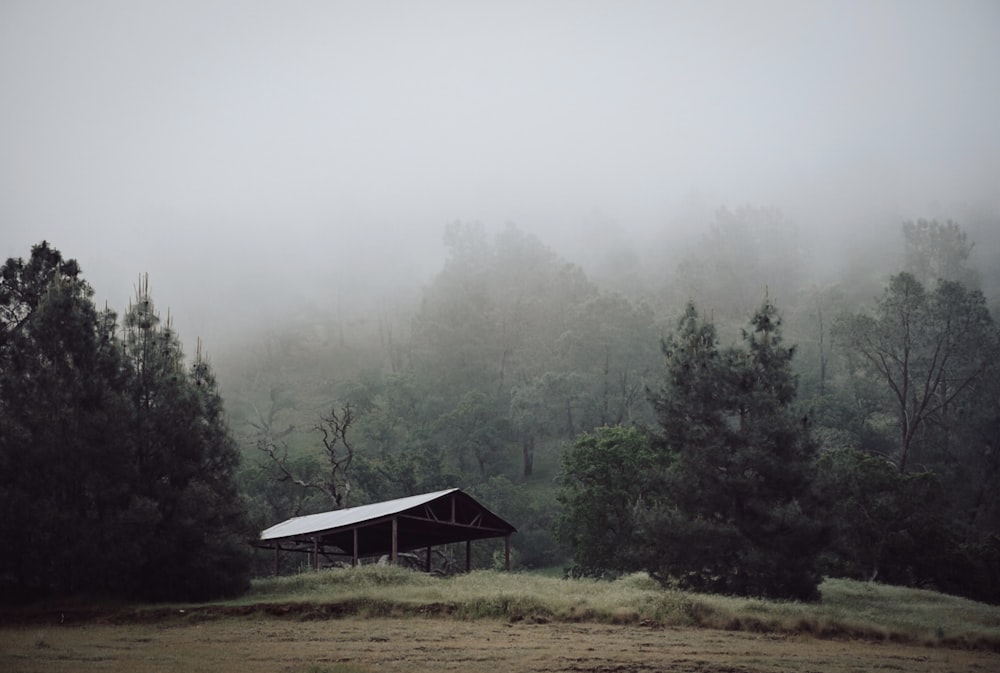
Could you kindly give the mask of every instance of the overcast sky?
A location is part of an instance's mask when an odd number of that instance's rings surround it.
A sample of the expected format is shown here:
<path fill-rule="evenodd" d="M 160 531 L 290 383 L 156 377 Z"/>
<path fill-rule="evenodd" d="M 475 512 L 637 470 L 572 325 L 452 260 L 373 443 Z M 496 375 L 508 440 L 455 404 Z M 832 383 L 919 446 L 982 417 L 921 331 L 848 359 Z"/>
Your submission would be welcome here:
<path fill-rule="evenodd" d="M 440 265 L 442 227 L 453 220 L 477 220 L 496 227 L 510 220 L 554 246 L 595 210 L 634 232 L 667 225 L 676 206 L 695 193 L 712 207 L 748 203 L 789 209 L 804 227 L 837 219 L 806 215 L 858 203 L 918 216 L 933 203 L 990 203 L 1000 198 L 1000 1 L 765 2 L 407 1 L 89 1 L 0 0 L 0 254 L 23 257 L 42 238 L 80 262 L 100 301 L 122 310 L 141 272 L 150 272 L 153 294 L 162 310 L 170 306 L 190 352 L 194 334 L 215 334 L 249 316 L 262 321 L 276 305 L 386 285 L 388 277 L 422 279 Z M 574 237 L 573 244 L 601 245 L 601 239 Z"/>

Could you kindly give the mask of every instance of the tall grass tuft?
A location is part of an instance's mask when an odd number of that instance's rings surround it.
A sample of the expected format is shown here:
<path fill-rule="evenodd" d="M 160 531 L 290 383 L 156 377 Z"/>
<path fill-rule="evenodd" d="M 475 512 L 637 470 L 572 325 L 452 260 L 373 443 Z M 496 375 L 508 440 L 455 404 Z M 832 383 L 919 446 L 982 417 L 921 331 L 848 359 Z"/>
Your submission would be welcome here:
<path fill-rule="evenodd" d="M 335 598 L 357 592 L 371 591 L 387 587 L 404 587 L 411 589 L 434 585 L 435 577 L 394 566 L 365 565 L 357 568 L 329 569 L 283 577 L 255 580 L 244 599 L 255 599 L 269 597 L 286 600 L 305 599 L 314 600 L 329 595 Z"/>

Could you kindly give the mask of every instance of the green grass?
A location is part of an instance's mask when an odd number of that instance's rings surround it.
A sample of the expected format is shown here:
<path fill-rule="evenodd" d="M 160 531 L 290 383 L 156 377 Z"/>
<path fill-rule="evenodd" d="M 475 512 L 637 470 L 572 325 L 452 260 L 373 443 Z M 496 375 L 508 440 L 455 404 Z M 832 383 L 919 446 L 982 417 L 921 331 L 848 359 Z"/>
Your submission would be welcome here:
<path fill-rule="evenodd" d="M 354 569 L 330 569 L 278 578 L 255 580 L 249 592 L 237 600 L 199 605 L 162 604 L 145 606 L 72 602 L 61 606 L 41 605 L 11 616 L 13 623 L 43 622 L 56 614 L 76 621 L 92 619 L 121 623 L 172 620 L 188 621 L 246 616 L 278 617 L 305 620 L 344 617 L 440 617 L 538 622 L 588 622 L 669 627 L 696 627 L 744 631 L 810 635 L 822 638 L 854 638 L 956 648 L 975 648 L 1000 652 L 1000 608 L 936 592 L 829 578 L 820 587 L 822 599 L 814 603 L 787 602 L 708 595 L 663 588 L 643 572 L 613 580 L 563 579 L 550 571 L 514 573 L 480 571 L 443 578 L 395 567 L 369 565 Z"/>
<path fill-rule="evenodd" d="M 552 621 L 590 621 L 607 623 L 691 626 L 732 630 L 810 634 L 820 637 L 864 638 L 956 647 L 974 647 L 1000 651 L 1000 608 L 930 591 L 830 579 L 821 584 L 822 599 L 815 603 L 782 602 L 709 595 L 664 589 L 642 572 L 613 581 L 556 578 L 549 574 L 479 571 L 443 579 L 394 567 L 367 566 L 356 569 L 334 569 L 254 582 L 250 592 L 232 605 L 291 604 L 338 606 L 335 612 L 375 616 L 444 614 L 459 618 Z"/>

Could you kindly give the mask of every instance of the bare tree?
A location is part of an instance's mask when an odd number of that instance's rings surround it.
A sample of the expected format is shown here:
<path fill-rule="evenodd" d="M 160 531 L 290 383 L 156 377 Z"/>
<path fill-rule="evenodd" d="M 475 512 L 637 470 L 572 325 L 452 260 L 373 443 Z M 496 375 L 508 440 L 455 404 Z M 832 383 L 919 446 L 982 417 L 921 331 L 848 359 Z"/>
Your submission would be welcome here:
<path fill-rule="evenodd" d="M 861 379 L 879 381 L 884 391 L 885 410 L 895 416 L 898 429 L 898 451 L 894 458 L 901 473 L 905 473 L 917 439 L 931 423 L 946 429 L 952 425 L 951 408 L 959 397 L 986 374 L 1000 351 L 1000 339 L 981 293 L 950 281 L 940 281 L 930 293 L 908 272 L 893 277 L 872 314 L 845 315 L 838 322 L 837 331 L 841 341 L 847 346 L 852 368 Z"/>
<path fill-rule="evenodd" d="M 349 476 L 349 469 L 354 456 L 354 447 L 347 438 L 347 432 L 355 418 L 353 409 L 350 403 L 344 403 L 338 412 L 336 405 L 332 406 L 328 414 L 321 417 L 321 422 L 313 428 L 321 434 L 328 465 L 328 470 L 326 483 L 328 496 L 335 502 L 337 509 L 348 506 L 351 484 Z"/>
<path fill-rule="evenodd" d="M 292 483 L 304 489 L 318 491 L 326 497 L 336 509 L 348 507 L 351 488 L 349 472 L 355 449 L 347 437 L 348 430 L 356 417 L 350 402 L 339 407 L 333 405 L 328 413 L 322 416 L 313 429 L 320 434 L 326 459 L 326 467 L 313 479 L 296 472 L 289 463 L 287 444 L 277 441 L 279 437 L 270 433 L 270 425 L 263 426 L 268 432 L 262 432 L 257 446 L 268 458 L 275 477 L 279 481 Z M 293 429 L 290 425 L 280 436 L 286 435 Z"/>

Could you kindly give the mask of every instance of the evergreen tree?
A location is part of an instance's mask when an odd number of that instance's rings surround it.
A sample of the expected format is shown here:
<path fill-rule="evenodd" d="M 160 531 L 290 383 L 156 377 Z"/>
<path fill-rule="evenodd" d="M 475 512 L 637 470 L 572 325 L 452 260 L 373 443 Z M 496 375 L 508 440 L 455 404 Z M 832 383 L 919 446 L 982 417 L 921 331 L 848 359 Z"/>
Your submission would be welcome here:
<path fill-rule="evenodd" d="M 236 477 L 240 461 L 239 449 L 229 430 L 215 375 L 199 341 L 194 361 L 190 367 L 188 381 L 193 388 L 195 405 L 191 431 L 200 450 L 194 459 L 189 478 L 179 494 L 173 537 L 178 543 L 171 560 L 172 595 L 184 595 L 197 599 L 213 596 L 233 596 L 245 591 L 249 583 L 248 551 L 245 540 L 251 537 L 242 496 L 237 487 Z"/>
<path fill-rule="evenodd" d="M 8 551 L 0 557 L 0 581 L 5 599 L 41 593 L 97 592 L 162 599 L 200 599 L 236 593 L 248 583 L 248 563 L 242 538 L 246 533 L 242 504 L 233 479 L 239 456 L 226 426 L 214 375 L 199 351 L 190 373 L 185 372 L 180 344 L 169 325 L 160 325 L 145 284 L 124 320 L 124 336 L 119 338 L 115 314 L 95 310 L 89 285 L 81 277 L 79 265 L 43 243 L 34 247 L 29 261 L 10 259 L 0 270 L 0 531 Z"/>
<path fill-rule="evenodd" d="M 215 595 L 232 595 L 245 588 L 248 581 L 248 563 L 240 536 L 246 534 L 245 517 L 234 482 L 239 452 L 228 431 L 214 375 L 199 349 L 189 375 L 184 368 L 182 347 L 169 319 L 162 323 L 148 290 L 148 279 L 143 279 L 135 300 L 124 317 L 124 350 L 135 371 L 131 387 L 133 460 L 136 474 L 134 514 L 143 525 L 137 592 L 151 599 L 203 599 Z"/>
<path fill-rule="evenodd" d="M 684 587 L 721 593 L 801 599 L 816 598 L 819 579 L 815 561 L 822 544 L 819 527 L 810 516 L 808 500 L 814 449 L 806 428 L 793 411 L 796 383 L 789 366 L 795 349 L 783 346 L 778 312 L 767 300 L 751 320 L 752 330 L 744 332 L 744 348 L 720 349 L 713 325 L 701 319 L 693 305 L 689 304 L 674 333 L 663 344 L 668 373 L 664 385 L 652 398 L 662 431 L 662 449 L 670 458 L 660 499 L 646 511 L 642 524 L 644 539 L 650 541 L 646 565 L 655 577 Z"/>
<path fill-rule="evenodd" d="M 0 557 L 0 577 L 12 593 L 52 590 L 64 592 L 112 588 L 129 569 L 109 548 L 120 532 L 120 512 L 127 501 L 130 478 L 127 444 L 122 433 L 125 406 L 122 391 L 127 374 L 114 333 L 115 315 L 96 311 L 91 300 L 92 290 L 81 277 L 79 265 L 44 242 L 33 247 L 30 260 L 9 259 L 0 270 L 0 508 L 0 530 L 7 552 Z"/>

